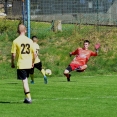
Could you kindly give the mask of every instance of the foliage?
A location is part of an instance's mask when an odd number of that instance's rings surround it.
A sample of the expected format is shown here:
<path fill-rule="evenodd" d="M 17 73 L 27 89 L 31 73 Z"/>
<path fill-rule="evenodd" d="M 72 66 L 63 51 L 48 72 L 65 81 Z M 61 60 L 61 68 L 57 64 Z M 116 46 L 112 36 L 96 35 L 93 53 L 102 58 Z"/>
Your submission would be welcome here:
<path fill-rule="evenodd" d="M 19 21 L 15 20 L 10 20 L 10 21 L 6 19 L 0 19 L 0 34 L 1 38 L 0 39 L 1 41 L 6 40 L 12 40 L 10 41 L 15 40 L 13 39 L 17 37 L 17 33 L 15 32 L 17 32 L 17 28 Z"/>
<path fill-rule="evenodd" d="M 40 52 L 39 56 L 42 62 L 45 69 L 51 69 L 53 73 L 52 75 L 63 76 L 63 72 L 70 62 L 74 57 L 69 58 L 69 52 L 73 51 L 74 50 L 78 47 L 82 47 L 83 42 L 86 38 L 87 39 L 91 42 L 90 47 L 90 49 L 94 51 L 94 46 L 97 42 L 101 44 L 101 47 L 99 51 L 99 55 L 96 57 L 91 57 L 88 63 L 88 67 L 84 74 L 83 72 L 81 75 L 88 74 L 115 74 L 117 70 L 116 66 L 116 60 L 117 56 L 116 52 L 117 48 L 117 43 L 116 39 L 117 35 L 117 31 L 116 27 L 109 27 L 102 26 L 98 27 L 98 31 L 95 26 L 85 25 L 66 24 L 62 24 L 63 31 L 55 33 L 51 31 L 51 25 L 50 23 L 40 22 L 31 22 L 31 36 L 35 35 L 39 38 Z M 1 23 L 0 29 L 1 39 L 0 37 L 1 42 L 0 46 L 1 48 L 0 53 L 1 53 L 0 57 L 0 61 L 1 63 L 6 61 L 10 62 L 10 51 L 12 42 L 18 35 L 16 32 L 19 21 L 15 20 L 14 21 L 10 20 L 0 20 L 0 25 Z M 78 73 L 72 72 L 74 73 L 74 75 Z"/>

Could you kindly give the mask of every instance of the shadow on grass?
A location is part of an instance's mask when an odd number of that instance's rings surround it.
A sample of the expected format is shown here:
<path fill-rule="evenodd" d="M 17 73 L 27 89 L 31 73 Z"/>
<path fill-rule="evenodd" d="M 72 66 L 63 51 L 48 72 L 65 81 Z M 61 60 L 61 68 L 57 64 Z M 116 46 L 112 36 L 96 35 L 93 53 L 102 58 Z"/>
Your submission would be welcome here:
<path fill-rule="evenodd" d="M 7 84 L 19 84 L 17 83 L 4 83 Z"/>
<path fill-rule="evenodd" d="M 53 82 L 64 82 L 68 83 L 73 82 L 78 82 L 76 81 L 68 81 L 70 82 L 66 81 L 50 81 Z"/>
<path fill-rule="evenodd" d="M 13 101 L 15 102 L 11 101 L 0 101 L 0 104 L 22 104 L 24 102 L 19 102 L 15 101 L 17 102 Z"/>

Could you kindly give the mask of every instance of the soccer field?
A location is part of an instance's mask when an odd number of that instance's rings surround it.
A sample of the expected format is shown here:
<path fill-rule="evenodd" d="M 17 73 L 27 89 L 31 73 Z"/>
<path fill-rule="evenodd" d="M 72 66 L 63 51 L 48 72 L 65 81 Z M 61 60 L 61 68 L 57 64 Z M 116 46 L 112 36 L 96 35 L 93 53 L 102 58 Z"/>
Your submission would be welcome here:
<path fill-rule="evenodd" d="M 116 112 L 117 106 L 117 76 L 82 76 L 78 75 L 77 77 L 71 77 L 71 82 L 67 82 L 65 77 L 52 77 L 48 78 L 49 82 L 46 86 L 43 82 L 43 78 L 35 78 L 35 84 L 30 84 L 31 93 L 33 101 L 32 104 L 24 104 L 23 101 L 24 97 L 22 85 L 22 82 L 16 79 L 1 79 L 0 82 L 0 117 L 116 117 L 117 115 L 117 110 Z M 30 83 L 30 78 L 29 81 Z"/>

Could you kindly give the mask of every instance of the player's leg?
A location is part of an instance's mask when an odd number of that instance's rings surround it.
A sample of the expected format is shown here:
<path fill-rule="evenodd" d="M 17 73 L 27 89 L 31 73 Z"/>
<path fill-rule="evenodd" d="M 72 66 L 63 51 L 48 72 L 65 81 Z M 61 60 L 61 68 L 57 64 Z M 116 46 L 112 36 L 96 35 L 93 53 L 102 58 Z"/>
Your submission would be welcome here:
<path fill-rule="evenodd" d="M 47 77 L 45 73 L 45 70 L 43 68 L 40 70 L 43 75 L 44 79 L 44 83 L 47 84 L 48 82 L 48 81 Z"/>
<path fill-rule="evenodd" d="M 83 65 L 75 69 L 77 72 L 81 72 L 85 71 L 85 70 L 87 67 L 87 65 Z"/>
<path fill-rule="evenodd" d="M 28 83 L 28 79 L 27 79 L 29 76 L 29 70 L 19 69 L 17 71 L 17 76 L 19 80 L 22 80 L 24 92 L 25 96 L 24 103 L 31 103 L 32 102 L 31 98 L 30 91 Z"/>
<path fill-rule="evenodd" d="M 71 74 L 69 73 L 73 70 L 72 69 L 70 65 L 65 69 L 64 73 L 65 77 L 66 75 L 67 81 L 70 81 Z"/>
<path fill-rule="evenodd" d="M 44 83 L 47 84 L 48 82 L 47 75 L 46 77 L 45 71 L 42 67 L 42 62 L 37 63 L 35 64 L 35 68 L 36 68 L 41 71 L 42 74 L 44 78 Z"/>
<path fill-rule="evenodd" d="M 23 80 L 22 81 L 25 95 L 25 98 L 24 103 L 31 103 L 31 97 L 28 83 L 28 79 L 27 78 Z"/>
<path fill-rule="evenodd" d="M 43 68 L 40 70 L 43 76 L 46 76 L 45 71 Z"/>
<path fill-rule="evenodd" d="M 30 69 L 30 75 L 31 79 L 30 83 L 33 84 L 34 84 L 34 67 Z"/>

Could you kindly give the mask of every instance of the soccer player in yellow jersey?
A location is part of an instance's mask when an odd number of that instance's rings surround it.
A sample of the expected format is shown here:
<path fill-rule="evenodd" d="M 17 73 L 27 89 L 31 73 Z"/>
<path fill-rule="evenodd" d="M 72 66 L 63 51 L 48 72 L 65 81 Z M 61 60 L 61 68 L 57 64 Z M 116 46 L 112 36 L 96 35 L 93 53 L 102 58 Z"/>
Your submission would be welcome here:
<path fill-rule="evenodd" d="M 31 69 L 30 74 L 31 80 L 31 84 L 34 84 L 34 68 L 38 68 L 36 69 L 40 70 L 43 75 L 44 79 L 44 83 L 47 84 L 48 80 L 47 82 L 47 78 L 45 74 L 45 71 L 42 67 L 42 63 L 39 58 L 38 56 L 39 52 L 39 48 L 40 50 L 38 43 L 38 38 L 36 36 L 32 36 L 33 44 L 34 48 L 36 51 L 36 58 L 34 63 L 34 67 Z"/>
<path fill-rule="evenodd" d="M 36 57 L 36 55 L 35 51 L 33 47 L 33 41 L 26 36 L 25 37 L 26 31 L 26 27 L 22 24 L 21 23 L 18 27 L 19 36 L 14 40 L 12 44 L 11 55 L 11 67 L 14 68 L 15 68 L 15 58 L 17 58 L 17 78 L 20 80 L 22 80 L 23 86 L 24 91 L 25 95 L 24 103 L 31 103 L 32 101 L 30 93 L 30 91 L 28 83 L 28 79 L 27 79 L 29 76 L 30 69 L 34 66 L 34 62 Z"/>

